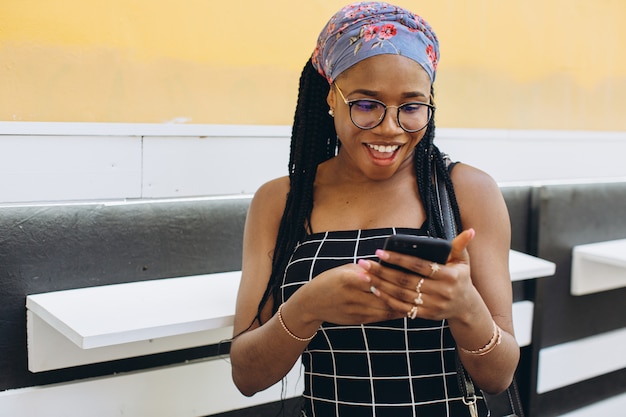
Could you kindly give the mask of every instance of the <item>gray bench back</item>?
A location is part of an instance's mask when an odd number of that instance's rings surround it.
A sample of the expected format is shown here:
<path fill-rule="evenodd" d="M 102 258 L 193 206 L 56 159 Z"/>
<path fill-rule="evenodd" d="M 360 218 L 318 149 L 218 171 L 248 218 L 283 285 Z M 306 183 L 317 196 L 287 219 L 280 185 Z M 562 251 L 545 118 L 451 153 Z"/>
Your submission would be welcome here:
<path fill-rule="evenodd" d="M 237 270 L 241 269 L 241 253 L 243 230 L 250 197 L 230 199 L 196 199 L 128 204 L 88 204 L 0 207 L 0 390 L 37 385 L 42 382 L 57 382 L 116 371 L 121 369 L 105 365 L 35 375 L 27 371 L 25 295 L 69 289 L 137 281 Z M 133 369 L 133 365 L 126 363 L 123 369 Z"/>

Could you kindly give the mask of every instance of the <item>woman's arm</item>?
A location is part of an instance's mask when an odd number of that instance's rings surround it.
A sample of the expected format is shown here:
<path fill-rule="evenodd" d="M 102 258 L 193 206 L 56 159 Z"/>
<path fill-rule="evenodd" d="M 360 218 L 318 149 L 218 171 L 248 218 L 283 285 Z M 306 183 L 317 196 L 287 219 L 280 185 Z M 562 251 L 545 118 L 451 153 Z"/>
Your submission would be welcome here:
<path fill-rule="evenodd" d="M 280 178 L 264 185 L 257 191 L 251 203 L 246 220 L 243 244 L 242 277 L 237 299 L 234 326 L 234 336 L 230 352 L 233 379 L 236 385 L 244 395 L 251 395 L 272 385 L 285 376 L 293 366 L 307 344 L 296 340 L 284 330 L 276 317 L 272 317 L 273 299 L 266 304 L 261 315 L 262 325 L 255 319 L 260 301 L 268 284 L 272 266 L 273 251 L 288 190 L 288 178 Z M 314 333 L 319 326 L 317 322 L 295 324 L 291 317 L 295 312 L 286 304 L 282 312 L 285 325 L 303 337 Z"/>
<path fill-rule="evenodd" d="M 511 381 L 519 359 L 519 347 L 514 337 L 512 313 L 512 291 L 508 261 L 510 245 L 510 222 L 507 209 L 499 188 L 493 179 L 483 172 L 468 165 L 459 164 L 452 170 L 452 178 L 464 228 L 475 230 L 475 236 L 467 246 L 470 261 L 472 288 L 467 296 L 472 297 L 471 308 L 448 321 L 458 346 L 471 351 L 476 351 L 486 346 L 493 337 L 500 337 L 494 330 L 492 319 L 502 331 L 500 343 L 490 352 L 484 355 L 472 354 L 459 349 L 460 358 L 477 385 L 488 392 L 499 392 L 507 388 Z"/>

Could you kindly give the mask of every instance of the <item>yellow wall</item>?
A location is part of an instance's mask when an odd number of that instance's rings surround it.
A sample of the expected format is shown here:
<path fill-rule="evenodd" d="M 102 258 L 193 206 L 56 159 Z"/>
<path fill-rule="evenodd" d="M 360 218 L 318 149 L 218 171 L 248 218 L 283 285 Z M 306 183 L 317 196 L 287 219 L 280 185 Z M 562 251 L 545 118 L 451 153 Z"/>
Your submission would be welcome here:
<path fill-rule="evenodd" d="M 22 0 L 1 2 L 0 9 L 0 120 L 39 121 L 160 123 L 169 121 L 216 124 L 291 124 L 300 70 L 312 51 L 318 33 L 330 15 L 346 2 L 333 0 L 277 1 L 151 0 Z M 442 55 L 436 84 L 439 126 L 488 128 L 626 130 L 626 28 L 626 2 L 619 0 L 474 0 L 396 1 L 427 18 L 440 37 Z"/>

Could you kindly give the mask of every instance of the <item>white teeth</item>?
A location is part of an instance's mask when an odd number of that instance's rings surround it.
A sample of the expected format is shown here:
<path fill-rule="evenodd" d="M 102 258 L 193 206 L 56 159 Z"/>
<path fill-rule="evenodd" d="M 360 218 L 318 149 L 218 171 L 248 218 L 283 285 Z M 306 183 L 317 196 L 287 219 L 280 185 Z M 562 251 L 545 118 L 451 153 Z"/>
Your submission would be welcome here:
<path fill-rule="evenodd" d="M 395 151 L 401 146 L 397 145 L 390 145 L 384 146 L 382 145 L 368 144 L 369 147 L 374 150 L 379 152 L 386 153 L 390 153 Z"/>

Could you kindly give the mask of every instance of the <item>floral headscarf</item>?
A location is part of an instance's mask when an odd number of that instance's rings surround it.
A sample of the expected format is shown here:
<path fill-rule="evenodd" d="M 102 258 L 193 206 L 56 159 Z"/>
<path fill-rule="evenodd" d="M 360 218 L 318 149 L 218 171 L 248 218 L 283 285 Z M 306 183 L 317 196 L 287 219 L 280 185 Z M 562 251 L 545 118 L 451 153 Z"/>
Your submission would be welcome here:
<path fill-rule="evenodd" d="M 405 56 L 419 63 L 428 74 L 432 82 L 434 82 L 439 56 L 439 45 L 436 35 L 430 26 L 424 19 L 405 9 L 384 2 L 362 2 L 346 6 L 331 18 L 320 34 L 312 58 L 312 63 L 319 73 L 332 83 L 338 75 L 355 64 L 369 57 L 382 54 L 393 54 Z"/>

